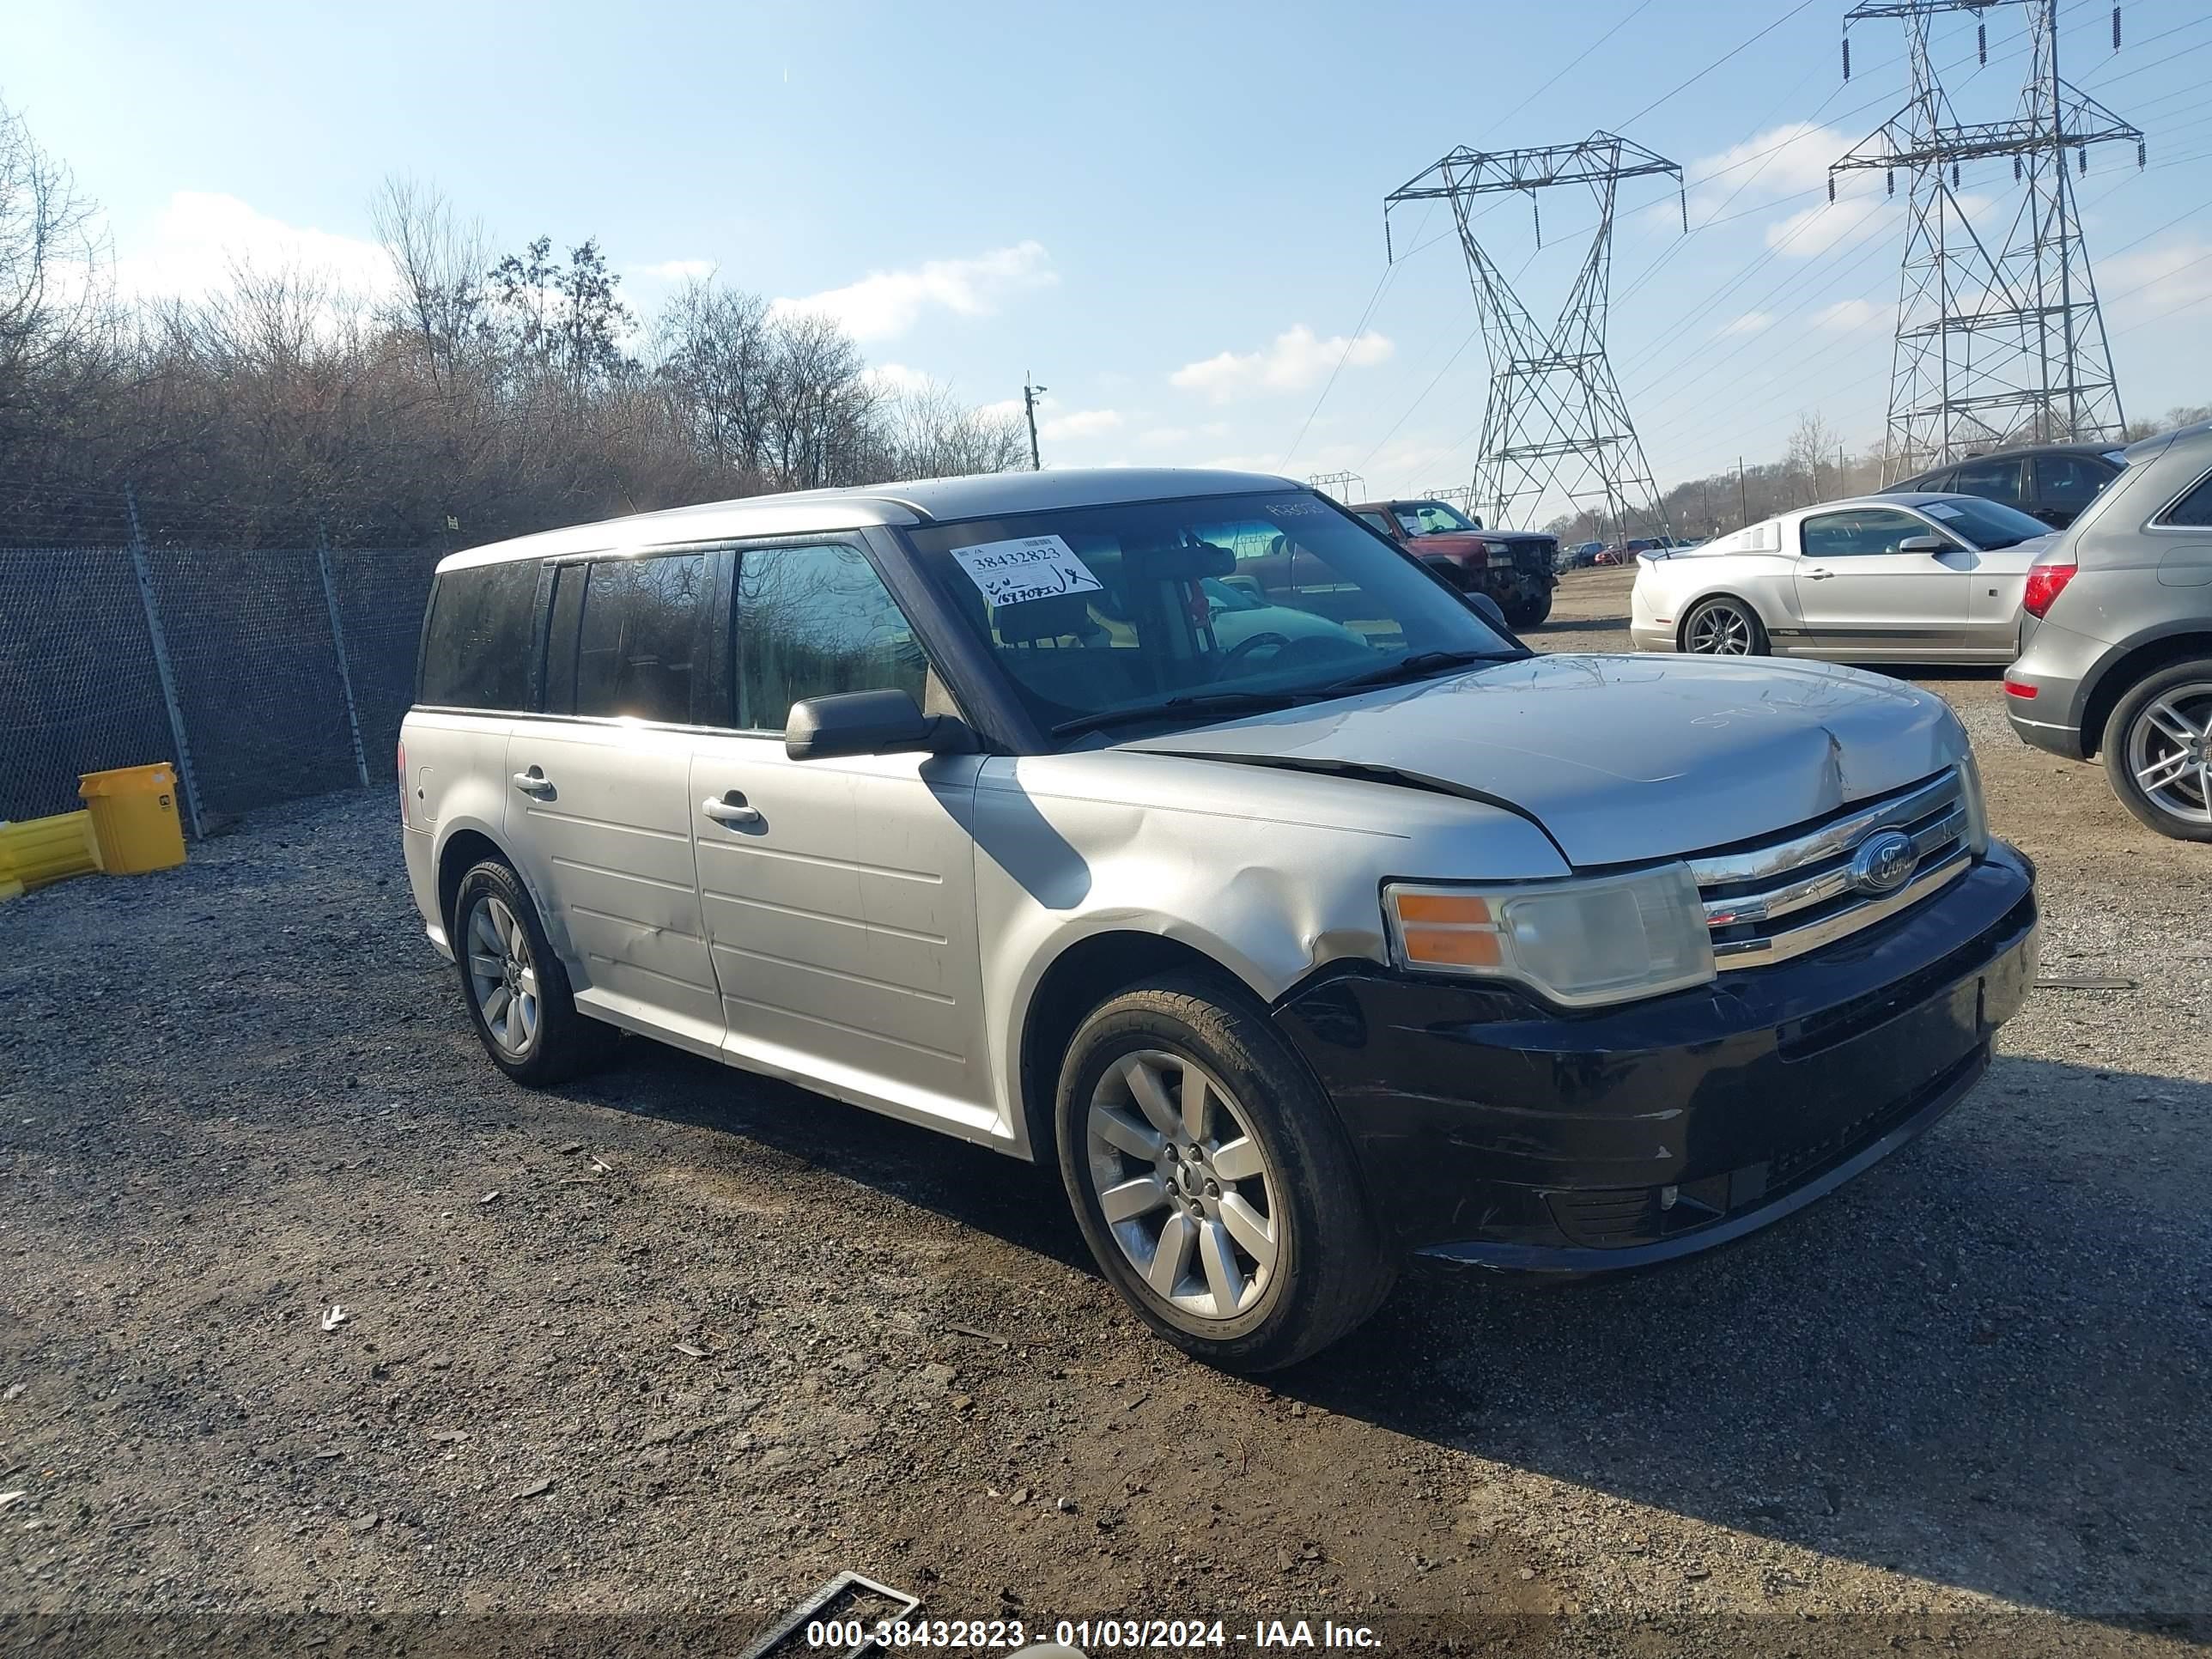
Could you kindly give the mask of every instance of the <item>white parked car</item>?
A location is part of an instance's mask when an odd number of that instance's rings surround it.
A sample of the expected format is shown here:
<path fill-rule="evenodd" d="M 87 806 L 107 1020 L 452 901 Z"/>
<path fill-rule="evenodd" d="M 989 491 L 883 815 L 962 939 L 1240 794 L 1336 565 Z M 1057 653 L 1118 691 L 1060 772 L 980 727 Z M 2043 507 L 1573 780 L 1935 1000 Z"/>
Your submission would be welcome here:
<path fill-rule="evenodd" d="M 2018 615 L 2027 567 L 2053 538 L 2046 526 L 2016 509 L 1977 496 L 1926 493 L 1845 500 L 1791 511 L 1692 548 L 1640 553 L 1632 604 L 1631 635 L 1638 650 L 1707 654 L 1804 656 L 1855 662 L 2007 663 L 2016 653 Z"/>

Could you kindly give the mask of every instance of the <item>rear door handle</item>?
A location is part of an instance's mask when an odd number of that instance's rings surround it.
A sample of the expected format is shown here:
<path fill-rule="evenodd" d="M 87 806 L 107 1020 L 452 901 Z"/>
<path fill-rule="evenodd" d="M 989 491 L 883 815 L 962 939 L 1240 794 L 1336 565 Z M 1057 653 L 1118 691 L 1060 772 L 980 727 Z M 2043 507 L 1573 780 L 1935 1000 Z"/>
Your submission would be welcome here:
<path fill-rule="evenodd" d="M 541 799 L 551 796 L 554 793 L 554 786 L 538 767 L 533 766 L 526 771 L 514 774 L 513 779 L 514 786 L 523 793 Z"/>
<path fill-rule="evenodd" d="M 707 817 L 726 825 L 738 826 L 758 824 L 764 821 L 761 812 L 747 805 L 742 793 L 732 790 L 721 798 L 708 798 L 702 803 L 702 811 Z"/>

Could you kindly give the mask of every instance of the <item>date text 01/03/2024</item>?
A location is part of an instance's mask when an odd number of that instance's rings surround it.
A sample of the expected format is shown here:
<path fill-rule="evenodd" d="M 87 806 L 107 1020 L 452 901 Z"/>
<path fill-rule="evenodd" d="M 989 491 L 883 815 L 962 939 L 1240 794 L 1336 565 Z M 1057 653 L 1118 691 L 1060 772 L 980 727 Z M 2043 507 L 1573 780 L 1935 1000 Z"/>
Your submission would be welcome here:
<path fill-rule="evenodd" d="M 1383 1645 L 1381 1637 L 1369 1626 L 1297 1619 L 1255 1619 L 1248 1629 L 1231 1629 L 1224 1620 L 1121 1619 L 1040 1620 L 1035 1628 L 1040 1645 L 1049 1630 L 1051 1647 L 1030 1645 L 1030 1626 L 1018 1620 L 817 1620 L 808 1624 L 804 1635 L 809 1647 L 847 1652 L 867 1641 L 884 1649 L 1002 1650 L 1016 1659 L 1023 1653 L 1189 1650 L 1235 1645 L 1261 1650 L 1374 1650 Z"/>

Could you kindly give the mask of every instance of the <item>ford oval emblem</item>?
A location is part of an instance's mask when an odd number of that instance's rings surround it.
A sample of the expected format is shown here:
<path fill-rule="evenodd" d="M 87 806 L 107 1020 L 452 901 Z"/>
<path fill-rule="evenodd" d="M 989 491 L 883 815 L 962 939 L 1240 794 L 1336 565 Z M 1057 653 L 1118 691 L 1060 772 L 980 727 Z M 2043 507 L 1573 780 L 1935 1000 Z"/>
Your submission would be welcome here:
<path fill-rule="evenodd" d="M 1894 829 L 1874 835 L 1860 846 L 1848 866 L 1847 878 L 1853 890 L 1875 896 L 1893 892 L 1909 880 L 1919 860 L 1911 837 Z"/>

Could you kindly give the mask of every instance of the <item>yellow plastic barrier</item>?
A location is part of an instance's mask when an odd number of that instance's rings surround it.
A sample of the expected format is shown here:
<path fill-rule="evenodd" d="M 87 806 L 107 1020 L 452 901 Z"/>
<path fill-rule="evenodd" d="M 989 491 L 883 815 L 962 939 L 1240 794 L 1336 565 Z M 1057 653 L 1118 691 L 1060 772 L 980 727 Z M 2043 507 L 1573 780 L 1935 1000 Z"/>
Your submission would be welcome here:
<path fill-rule="evenodd" d="M 113 874 L 141 873 L 172 867 L 185 862 L 185 848 L 176 799 L 176 781 L 173 767 L 167 763 L 112 769 L 82 775 L 79 795 L 88 803 L 101 868 Z"/>
<path fill-rule="evenodd" d="M 102 866 L 89 811 L 82 811 L 0 825 L 0 899 L 74 876 L 95 872 Z"/>

